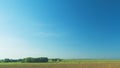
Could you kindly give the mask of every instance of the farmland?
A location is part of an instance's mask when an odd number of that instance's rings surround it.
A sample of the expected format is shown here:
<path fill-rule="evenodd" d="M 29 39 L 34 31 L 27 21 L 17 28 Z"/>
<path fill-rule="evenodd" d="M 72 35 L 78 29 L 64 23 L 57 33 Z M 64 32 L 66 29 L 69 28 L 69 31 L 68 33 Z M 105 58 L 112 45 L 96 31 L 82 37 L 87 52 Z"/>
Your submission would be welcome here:
<path fill-rule="evenodd" d="M 61 62 L 56 62 L 52 63 L 48 62 L 49 63 L 0 63 L 0 68 L 120 68 L 120 61 L 118 60 L 80 60 L 82 61 L 78 60 L 65 60 Z"/>

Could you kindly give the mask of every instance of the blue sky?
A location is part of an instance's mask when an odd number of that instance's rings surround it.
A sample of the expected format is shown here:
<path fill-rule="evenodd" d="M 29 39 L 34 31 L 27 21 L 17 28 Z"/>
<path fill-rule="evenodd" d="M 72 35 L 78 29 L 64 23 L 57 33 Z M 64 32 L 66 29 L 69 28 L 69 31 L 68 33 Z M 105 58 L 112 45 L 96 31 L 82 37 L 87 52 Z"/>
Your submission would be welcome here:
<path fill-rule="evenodd" d="M 120 58 L 119 52 L 120 52 L 120 23 L 120 8 L 119 10 L 120 5 L 120 1 L 114 0 L 109 1 L 107 0 L 0 0 L 0 58 L 18 58 L 31 56 L 32 57 L 46 56 L 50 58 L 58 57 L 61 58 Z"/>

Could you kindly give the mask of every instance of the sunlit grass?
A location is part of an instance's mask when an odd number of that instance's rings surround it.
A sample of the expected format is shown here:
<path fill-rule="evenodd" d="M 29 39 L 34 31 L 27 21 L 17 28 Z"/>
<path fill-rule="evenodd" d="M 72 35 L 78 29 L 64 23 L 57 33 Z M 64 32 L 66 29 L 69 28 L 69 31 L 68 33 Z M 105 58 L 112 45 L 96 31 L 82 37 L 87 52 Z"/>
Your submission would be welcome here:
<path fill-rule="evenodd" d="M 41 63 L 0 63 L 0 68 L 120 68 L 120 60 L 64 60 L 61 62 L 55 62 Z"/>

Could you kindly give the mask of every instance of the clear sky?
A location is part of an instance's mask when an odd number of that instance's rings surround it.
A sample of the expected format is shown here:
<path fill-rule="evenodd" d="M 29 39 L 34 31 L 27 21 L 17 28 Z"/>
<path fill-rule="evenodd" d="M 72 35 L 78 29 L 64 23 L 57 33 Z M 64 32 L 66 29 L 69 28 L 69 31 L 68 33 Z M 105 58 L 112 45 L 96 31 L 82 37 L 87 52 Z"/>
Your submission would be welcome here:
<path fill-rule="evenodd" d="M 58 57 L 61 58 L 120 58 L 120 6 L 120 1 L 118 0 L 0 0 L 0 58 L 19 58 L 31 56 L 31 57 L 35 57 L 46 56 L 50 58 Z"/>

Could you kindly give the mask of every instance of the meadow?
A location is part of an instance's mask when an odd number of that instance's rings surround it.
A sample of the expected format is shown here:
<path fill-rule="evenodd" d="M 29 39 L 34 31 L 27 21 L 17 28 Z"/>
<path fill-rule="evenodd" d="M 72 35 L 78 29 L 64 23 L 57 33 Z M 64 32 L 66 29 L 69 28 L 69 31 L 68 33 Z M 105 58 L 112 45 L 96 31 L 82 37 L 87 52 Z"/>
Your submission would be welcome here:
<path fill-rule="evenodd" d="M 120 60 L 65 60 L 61 62 L 57 62 L 51 63 L 52 62 L 44 63 L 0 63 L 0 68 L 120 68 Z"/>

